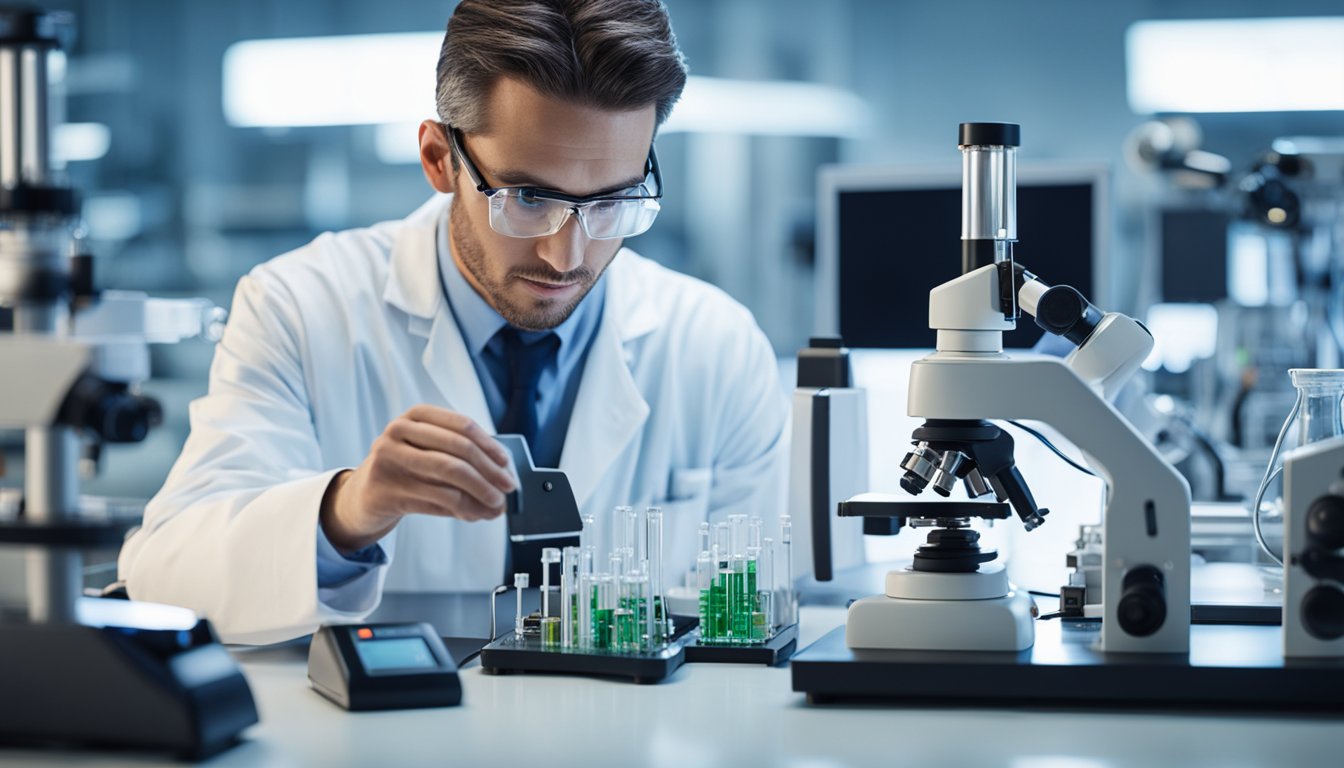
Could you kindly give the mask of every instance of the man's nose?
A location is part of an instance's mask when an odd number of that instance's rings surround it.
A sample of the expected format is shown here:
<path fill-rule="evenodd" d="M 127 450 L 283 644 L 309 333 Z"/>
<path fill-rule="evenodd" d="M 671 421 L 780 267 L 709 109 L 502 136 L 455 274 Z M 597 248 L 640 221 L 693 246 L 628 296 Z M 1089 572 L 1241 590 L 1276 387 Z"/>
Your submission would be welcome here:
<path fill-rule="evenodd" d="M 567 273 L 579 267 L 583 262 L 585 253 L 589 240 L 576 216 L 571 215 L 559 231 L 553 235 L 539 239 L 537 251 L 539 257 L 558 272 Z"/>

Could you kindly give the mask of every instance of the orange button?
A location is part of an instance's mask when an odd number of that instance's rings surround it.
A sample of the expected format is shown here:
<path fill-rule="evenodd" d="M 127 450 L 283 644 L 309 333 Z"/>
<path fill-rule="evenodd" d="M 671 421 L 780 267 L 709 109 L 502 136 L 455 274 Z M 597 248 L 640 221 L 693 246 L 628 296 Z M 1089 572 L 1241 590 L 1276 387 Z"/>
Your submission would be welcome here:
<path fill-rule="evenodd" d="M 357 631 L 357 636 L 361 639 L 367 640 L 372 638 L 373 634 L 372 630 L 366 627 L 367 628 L 359 628 Z"/>

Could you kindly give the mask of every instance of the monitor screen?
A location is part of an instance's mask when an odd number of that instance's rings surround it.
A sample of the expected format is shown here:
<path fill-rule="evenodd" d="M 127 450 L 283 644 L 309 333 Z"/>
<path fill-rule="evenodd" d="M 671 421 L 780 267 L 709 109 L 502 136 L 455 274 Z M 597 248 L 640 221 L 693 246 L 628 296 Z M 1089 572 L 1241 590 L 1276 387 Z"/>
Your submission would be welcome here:
<path fill-rule="evenodd" d="M 869 176 L 848 187 L 839 179 L 832 192 L 830 235 L 835 259 L 834 269 L 820 271 L 833 276 L 834 286 L 822 287 L 838 299 L 831 305 L 819 300 L 819 307 L 830 306 L 831 318 L 820 318 L 819 327 L 837 328 L 847 346 L 863 348 L 933 348 L 936 334 L 928 326 L 928 298 L 930 289 L 960 274 L 961 189 L 959 175 L 928 184 L 911 183 L 896 173 L 886 187 Z M 1020 170 L 1017 194 L 1018 241 L 1014 258 L 1050 285 L 1071 284 L 1103 307 L 1105 299 L 1097 295 L 1100 195 L 1104 195 L 1105 170 L 1053 175 L 1048 181 L 1032 179 Z M 1029 348 L 1044 333 L 1024 314 L 1014 331 L 1004 335 L 1005 348 Z"/>

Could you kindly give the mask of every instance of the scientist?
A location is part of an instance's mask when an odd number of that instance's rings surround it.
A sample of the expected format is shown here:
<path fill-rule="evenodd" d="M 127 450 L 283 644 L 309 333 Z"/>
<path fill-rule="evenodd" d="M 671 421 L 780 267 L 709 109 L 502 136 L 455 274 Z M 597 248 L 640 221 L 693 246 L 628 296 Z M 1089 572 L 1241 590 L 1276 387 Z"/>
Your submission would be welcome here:
<path fill-rule="evenodd" d="M 566 471 L 581 510 L 607 520 L 617 504 L 664 506 L 670 582 L 694 560 L 697 523 L 734 512 L 775 515 L 783 502 L 788 411 L 771 347 L 747 310 L 713 287 L 668 270 L 621 246 L 652 225 L 663 190 L 652 139 L 682 91 L 687 73 L 664 6 L 655 0 L 462 0 L 450 19 L 437 67 L 437 116 L 418 127 L 424 175 L 438 194 L 404 220 L 330 234 L 255 268 L 238 283 L 229 323 L 211 366 L 208 394 L 190 406 L 191 432 L 182 454 L 120 555 L 119 570 L 132 598 L 188 606 L 210 619 L 226 642 L 264 643 L 298 636 L 327 621 L 356 620 L 376 608 L 383 590 L 484 591 L 500 583 L 508 567 L 525 570 L 532 553 L 511 552 L 503 510 L 514 481 L 495 433 L 527 435 L 537 464 Z"/>

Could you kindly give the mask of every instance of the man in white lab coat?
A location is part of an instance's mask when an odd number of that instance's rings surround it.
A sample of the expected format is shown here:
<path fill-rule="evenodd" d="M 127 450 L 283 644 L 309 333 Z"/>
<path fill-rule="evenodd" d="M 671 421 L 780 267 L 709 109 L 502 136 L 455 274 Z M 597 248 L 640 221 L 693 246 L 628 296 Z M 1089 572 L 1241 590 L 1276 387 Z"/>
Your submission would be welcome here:
<path fill-rule="evenodd" d="M 503 509 L 514 482 L 495 434 L 519 431 L 530 438 L 536 463 L 565 470 L 582 511 L 608 520 L 615 505 L 661 505 L 665 512 L 665 559 L 670 582 L 693 563 L 698 522 L 737 513 L 777 517 L 783 498 L 788 413 L 770 345 L 747 311 L 717 289 L 659 266 L 620 246 L 652 225 L 663 189 L 651 140 L 685 85 L 685 67 L 663 7 L 657 0 L 463 0 L 450 21 L 438 67 L 438 121 L 425 121 L 418 130 L 424 174 L 438 194 L 404 220 L 331 234 L 256 268 L 238 284 L 229 324 L 211 367 L 209 394 L 191 405 L 191 434 L 165 485 L 146 510 L 144 524 L 123 549 L 118 567 L 132 598 L 189 606 L 211 619 L 226 642 L 272 642 L 307 633 L 323 621 L 357 620 L 375 608 L 384 590 L 484 591 L 501 582 L 510 554 Z"/>

